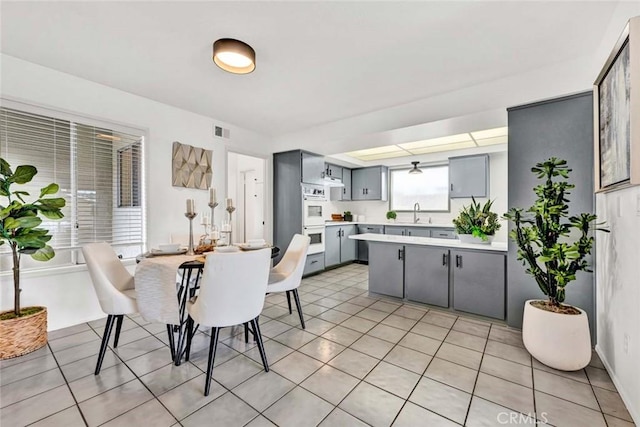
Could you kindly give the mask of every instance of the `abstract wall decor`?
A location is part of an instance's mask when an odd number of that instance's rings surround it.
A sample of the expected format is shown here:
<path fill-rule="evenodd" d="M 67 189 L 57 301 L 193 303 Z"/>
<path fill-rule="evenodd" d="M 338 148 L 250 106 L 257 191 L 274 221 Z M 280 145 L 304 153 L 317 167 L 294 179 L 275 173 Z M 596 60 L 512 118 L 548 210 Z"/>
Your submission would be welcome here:
<path fill-rule="evenodd" d="M 174 141 L 172 148 L 172 185 L 174 186 L 201 189 L 208 189 L 210 185 L 212 177 L 212 150 L 208 150 L 200 148 Z"/>
<path fill-rule="evenodd" d="M 638 75 L 640 71 L 640 56 L 637 51 L 640 46 L 640 18 L 633 18 L 629 22 L 610 55 L 594 84 L 594 152 L 596 161 L 595 168 L 595 190 L 611 190 L 632 185 L 640 184 L 640 134 L 638 128 L 640 121 L 640 79 Z"/>

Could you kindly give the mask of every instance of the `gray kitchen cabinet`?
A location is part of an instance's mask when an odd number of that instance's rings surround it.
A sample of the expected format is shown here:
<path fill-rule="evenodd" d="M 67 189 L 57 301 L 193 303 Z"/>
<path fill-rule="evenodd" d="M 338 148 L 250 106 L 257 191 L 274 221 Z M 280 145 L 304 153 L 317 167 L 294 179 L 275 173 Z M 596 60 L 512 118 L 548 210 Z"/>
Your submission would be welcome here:
<path fill-rule="evenodd" d="M 330 199 L 333 201 L 351 201 L 351 187 L 352 178 L 351 169 L 347 168 L 342 168 L 342 179 L 343 187 L 330 187 Z"/>
<path fill-rule="evenodd" d="M 392 226 L 389 225 L 385 226 L 384 234 L 393 235 L 402 235 L 404 236 L 406 232 L 406 227 L 398 226 Z"/>
<path fill-rule="evenodd" d="M 303 273 L 304 276 L 311 274 L 321 271 L 325 269 L 324 258 L 324 253 L 318 253 L 316 254 L 311 254 L 307 256 L 305 263 L 305 267 Z"/>
<path fill-rule="evenodd" d="M 380 294 L 399 298 L 403 298 L 404 294 L 404 245 L 398 244 L 377 243 L 369 245 L 369 291 Z"/>
<path fill-rule="evenodd" d="M 384 166 L 376 166 L 374 167 L 360 168 L 352 170 L 352 200 L 376 200 L 387 201 L 388 197 L 388 168 Z"/>
<path fill-rule="evenodd" d="M 385 234 L 396 235 L 408 236 L 425 237 L 431 237 L 431 229 L 424 227 L 414 227 L 392 226 L 385 226 Z"/>
<path fill-rule="evenodd" d="M 301 177 L 303 183 L 322 185 L 324 182 L 323 178 L 325 171 L 325 167 L 324 158 L 321 156 L 306 152 L 302 152 L 302 172 Z"/>
<path fill-rule="evenodd" d="M 456 237 L 455 230 L 453 229 L 436 228 L 432 228 L 431 231 L 431 237 L 435 238 L 448 239 L 455 239 Z"/>
<path fill-rule="evenodd" d="M 405 292 L 407 300 L 435 305 L 443 307 L 449 307 L 449 248 L 443 248 L 420 246 L 413 246 L 407 245 L 405 248 Z"/>
<path fill-rule="evenodd" d="M 325 175 L 334 178 L 342 179 L 343 172 L 343 168 L 340 166 L 334 165 L 329 163 L 325 163 Z"/>
<path fill-rule="evenodd" d="M 363 225 L 361 224 L 357 226 L 358 234 L 363 234 L 367 233 L 372 234 L 384 234 L 385 227 L 382 225 Z M 358 243 L 357 256 L 358 254 L 358 261 L 364 263 L 368 263 L 368 252 L 369 242 L 360 240 Z"/>
<path fill-rule="evenodd" d="M 333 225 L 326 227 L 325 236 L 325 267 L 329 267 L 343 263 L 355 261 L 357 258 L 357 241 L 349 238 L 349 236 L 357 234 L 357 225 Z"/>
<path fill-rule="evenodd" d="M 450 253 L 451 265 L 451 285 L 453 289 L 453 309 L 499 319 L 505 319 L 505 253 L 493 253 L 452 249 Z"/>
<path fill-rule="evenodd" d="M 450 199 L 451 198 L 489 197 L 489 157 L 488 154 L 478 155 L 455 157 L 449 158 Z"/>

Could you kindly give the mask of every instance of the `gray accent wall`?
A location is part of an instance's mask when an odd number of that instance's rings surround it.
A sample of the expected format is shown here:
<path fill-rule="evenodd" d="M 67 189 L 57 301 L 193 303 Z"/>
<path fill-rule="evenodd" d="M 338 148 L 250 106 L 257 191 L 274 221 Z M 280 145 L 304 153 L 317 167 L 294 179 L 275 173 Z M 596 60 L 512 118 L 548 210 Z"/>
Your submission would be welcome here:
<path fill-rule="evenodd" d="M 509 143 L 508 156 L 508 206 L 528 208 L 536 198 L 532 190 L 538 181 L 530 170 L 535 163 L 554 157 L 565 159 L 572 170 L 570 174 L 570 182 L 576 185 L 569 196 L 570 214 L 595 211 L 593 184 L 593 102 L 592 91 L 512 108 L 508 108 Z M 544 297 L 533 279 L 527 274 L 521 262 L 517 260 L 517 246 L 510 239 L 507 264 L 507 322 L 509 326 L 521 328 L 524 302 L 529 299 L 539 299 Z M 566 287 L 566 303 L 578 306 L 588 313 L 593 342 L 595 342 L 595 306 L 594 273 L 579 272 L 576 280 Z"/>

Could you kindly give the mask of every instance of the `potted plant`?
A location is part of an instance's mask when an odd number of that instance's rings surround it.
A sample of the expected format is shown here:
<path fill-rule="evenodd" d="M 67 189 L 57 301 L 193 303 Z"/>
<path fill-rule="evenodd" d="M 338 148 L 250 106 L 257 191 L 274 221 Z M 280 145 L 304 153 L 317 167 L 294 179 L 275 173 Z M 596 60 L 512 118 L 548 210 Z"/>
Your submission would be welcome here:
<path fill-rule="evenodd" d="M 397 215 L 396 211 L 391 210 L 386 213 L 386 217 L 389 222 L 395 222 Z"/>
<path fill-rule="evenodd" d="M 542 182 L 533 189 L 538 199 L 526 210 L 512 207 L 504 217 L 513 222 L 514 227 L 509 236 L 518 245 L 518 258 L 527 267 L 526 272 L 532 276 L 547 300 L 529 300 L 525 302 L 523 322 L 523 339 L 526 349 L 539 361 L 555 369 L 571 371 L 584 368 L 589 363 L 591 356 L 591 342 L 587 315 L 582 309 L 564 304 L 566 286 L 576 278 L 576 273 L 580 271 L 591 271 L 586 257 L 590 254 L 594 240 L 590 233 L 591 229 L 606 231 L 595 224 L 596 215 L 588 213 L 570 216 L 567 196 L 574 185 L 568 183 L 569 169 L 565 160 L 553 157 L 536 165 L 531 170 Z"/>
<path fill-rule="evenodd" d="M 65 199 L 44 197 L 58 192 L 59 186 L 53 183 L 41 188 L 38 200 L 28 204 L 24 198 L 30 194 L 25 191 L 12 189 L 13 184 L 27 184 L 37 173 L 37 168 L 29 165 L 20 165 L 12 172 L 10 165 L 0 157 L 0 196 L 6 197 L 7 205 L 0 204 L 0 246 L 6 244 L 11 248 L 14 291 L 14 309 L 0 313 L 0 360 L 22 355 L 35 350 L 45 345 L 47 341 L 47 313 L 45 307 L 20 307 L 20 259 L 24 253 L 39 261 L 46 261 L 54 257 L 54 251 L 47 243 L 52 237 L 46 229 L 37 227 L 43 222 L 39 215 L 55 220 L 64 217 L 60 209 L 65 206 Z"/>
<path fill-rule="evenodd" d="M 345 211 L 344 214 L 344 221 L 349 221 L 347 222 L 353 221 L 353 217 L 351 212 L 349 211 Z"/>
<path fill-rule="evenodd" d="M 464 206 L 457 217 L 453 221 L 457 233 L 461 242 L 468 243 L 490 244 L 496 232 L 501 226 L 497 213 L 491 212 L 493 201 L 489 200 L 483 205 L 479 204 L 472 196 L 472 204 L 468 206 Z"/>

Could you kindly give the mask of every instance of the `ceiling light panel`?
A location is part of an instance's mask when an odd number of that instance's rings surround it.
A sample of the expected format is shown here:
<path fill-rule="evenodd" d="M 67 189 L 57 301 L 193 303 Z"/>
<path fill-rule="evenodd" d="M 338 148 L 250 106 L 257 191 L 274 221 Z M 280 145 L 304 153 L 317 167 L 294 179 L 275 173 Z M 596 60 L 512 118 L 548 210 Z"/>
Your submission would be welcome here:
<path fill-rule="evenodd" d="M 411 153 L 416 155 L 419 154 L 424 154 L 454 150 L 477 147 L 476 145 L 472 140 L 457 143 L 427 147 L 418 148 L 410 150 Z"/>
<path fill-rule="evenodd" d="M 444 145 L 448 146 L 452 144 L 467 142 L 473 142 L 469 134 L 465 132 L 464 134 L 460 134 L 443 137 L 424 140 L 401 144 L 399 144 L 400 147 L 409 151 L 413 152 L 415 149 L 431 147 Z"/>
<path fill-rule="evenodd" d="M 508 137 L 505 135 L 501 136 L 499 136 L 491 138 L 480 139 L 476 139 L 476 143 L 480 146 L 485 146 L 501 144 L 506 144 L 508 141 Z"/>
<path fill-rule="evenodd" d="M 363 161 L 368 161 L 388 159 L 393 158 L 410 156 L 411 154 L 403 150 L 395 152 L 375 154 L 364 156 L 351 156 Z"/>
<path fill-rule="evenodd" d="M 508 127 L 501 127 L 499 128 L 495 128 L 481 131 L 471 132 L 471 136 L 476 140 L 493 138 L 503 136 L 507 137 L 508 133 Z"/>
<path fill-rule="evenodd" d="M 360 150 L 355 151 L 347 153 L 346 154 L 353 157 L 376 155 L 387 153 L 401 152 L 406 153 L 406 152 L 396 145 L 388 145 L 390 146 L 385 146 L 368 149 Z"/>

